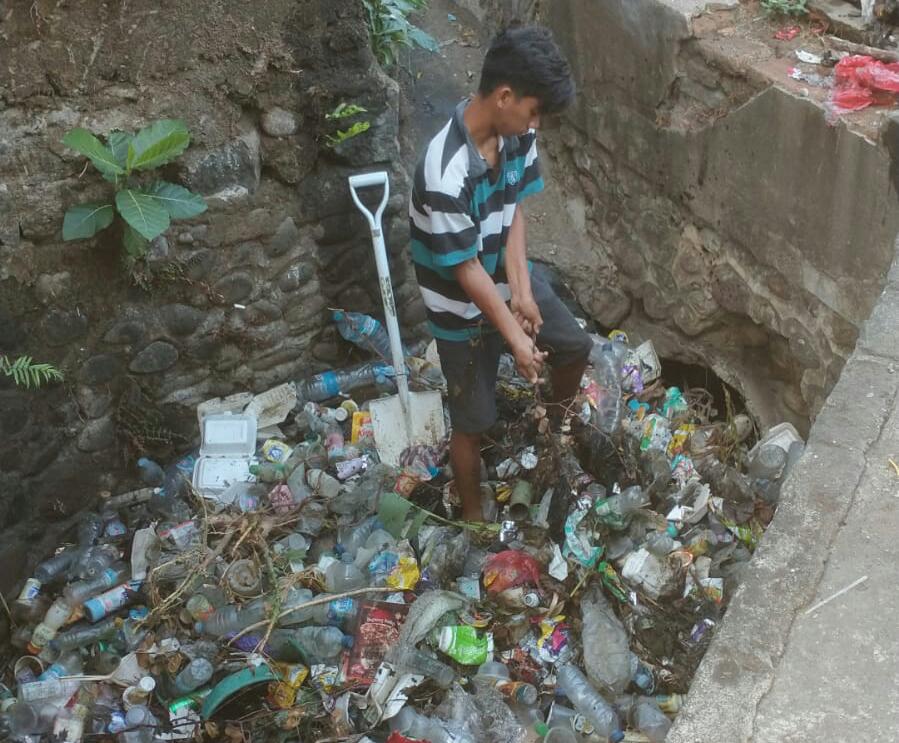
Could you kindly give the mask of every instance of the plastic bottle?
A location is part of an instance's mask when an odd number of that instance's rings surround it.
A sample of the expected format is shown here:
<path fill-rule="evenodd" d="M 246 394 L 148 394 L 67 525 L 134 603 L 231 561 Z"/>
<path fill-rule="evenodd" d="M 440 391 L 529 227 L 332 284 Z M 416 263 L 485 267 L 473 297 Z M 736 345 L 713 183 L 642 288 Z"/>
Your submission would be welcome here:
<path fill-rule="evenodd" d="M 90 599 L 84 603 L 84 614 L 91 622 L 95 622 L 135 601 L 138 596 L 137 592 L 141 586 L 141 581 L 128 581 Z"/>
<path fill-rule="evenodd" d="M 633 712 L 633 722 L 636 728 L 649 739 L 650 743 L 663 743 L 671 727 L 671 722 L 661 710 L 654 698 L 642 696 L 637 699 Z"/>
<path fill-rule="evenodd" d="M 137 466 L 140 480 L 149 487 L 162 487 L 165 477 L 165 473 L 162 467 L 154 461 L 146 457 L 140 457 L 137 461 Z"/>
<path fill-rule="evenodd" d="M 304 619 L 320 626 L 343 626 L 353 619 L 358 612 L 358 602 L 351 598 L 345 597 L 310 607 L 303 612 Z"/>
<path fill-rule="evenodd" d="M 343 526 L 338 529 L 337 549 L 341 554 L 346 553 L 354 558 L 359 548 L 364 545 L 369 535 L 376 529 L 381 528 L 377 516 L 372 515 L 358 524 L 350 526 Z"/>
<path fill-rule="evenodd" d="M 557 668 L 557 682 L 559 687 L 566 695 L 573 705 L 594 727 L 601 736 L 605 736 L 613 743 L 617 743 L 624 738 L 616 713 L 610 704 L 594 689 L 581 671 L 574 664 L 567 663 Z"/>
<path fill-rule="evenodd" d="M 305 401 L 321 402 L 362 387 L 371 386 L 392 389 L 394 386 L 392 381 L 393 371 L 392 367 L 382 363 L 374 362 L 361 365 L 351 369 L 324 372 L 297 383 L 298 396 Z"/>
<path fill-rule="evenodd" d="M 282 599 L 280 606 L 280 612 L 282 613 L 296 606 L 299 606 L 313 599 L 313 592 L 308 589 L 295 587 L 290 589 Z M 292 626 L 308 621 L 311 616 L 311 612 L 310 608 L 296 610 L 283 616 L 278 621 L 279 626 Z"/>
<path fill-rule="evenodd" d="M 342 558 L 330 564 L 325 572 L 325 588 L 330 593 L 339 593 L 356 589 L 365 586 L 367 582 L 365 577 L 361 570 L 355 565 L 351 556 L 345 553 L 340 557 Z"/>
<path fill-rule="evenodd" d="M 345 440 L 343 432 L 338 424 L 333 423 L 328 425 L 327 429 L 324 436 L 324 443 L 329 464 L 333 464 L 344 459 L 346 452 Z"/>
<path fill-rule="evenodd" d="M 83 668 L 80 653 L 73 649 L 63 654 L 38 677 L 39 680 L 44 681 L 54 678 L 58 679 L 64 676 L 70 676 L 80 674 Z"/>
<path fill-rule="evenodd" d="M 250 465 L 249 469 L 250 473 L 256 477 L 257 481 L 267 483 L 275 483 L 284 481 L 285 477 L 285 468 L 283 464 L 277 464 L 269 462 L 262 462 L 262 463 Z"/>
<path fill-rule="evenodd" d="M 130 576 L 130 568 L 125 562 L 117 562 L 104 570 L 96 578 L 68 584 L 63 590 L 63 596 L 69 607 L 74 608 L 84 603 L 84 601 L 117 585 Z"/>
<path fill-rule="evenodd" d="M 600 521 L 611 528 L 621 530 L 625 528 L 633 513 L 649 504 L 649 499 L 640 486 L 635 485 L 627 488 L 620 493 L 611 496 L 602 500 L 597 501 L 594 507 L 595 513 Z"/>
<path fill-rule="evenodd" d="M 416 711 L 411 705 L 407 705 L 394 717 L 389 720 L 391 730 L 396 731 L 405 737 L 420 740 L 426 740 L 432 743 L 475 743 L 474 739 L 469 736 L 465 731 L 451 727 L 450 723 L 434 718 L 428 717 Z"/>
<path fill-rule="evenodd" d="M 277 630 L 272 633 L 272 642 L 284 648 L 288 648 L 300 653 L 304 662 L 308 665 L 322 663 L 333 663 L 345 649 L 352 647 L 353 643 L 353 637 L 345 634 L 335 627 L 324 627 L 310 626 L 287 630 Z"/>
<path fill-rule="evenodd" d="M 451 667 L 432 656 L 412 646 L 398 646 L 390 656 L 390 659 L 398 669 L 405 671 L 423 675 L 433 680 L 442 688 L 447 689 L 451 687 L 455 679 L 456 674 Z"/>
<path fill-rule="evenodd" d="M 100 515 L 92 512 L 89 512 L 82 515 L 81 520 L 77 529 L 77 540 L 79 545 L 83 548 L 88 547 L 94 544 L 101 534 L 104 528 L 103 520 Z"/>
<path fill-rule="evenodd" d="M 82 580 L 90 580 L 95 578 L 119 559 L 119 551 L 111 545 L 100 545 L 87 548 L 78 556 L 70 569 L 70 574 Z"/>
<path fill-rule="evenodd" d="M 28 703 L 54 699 L 63 697 L 67 700 L 76 692 L 81 683 L 76 680 L 63 680 L 55 676 L 49 678 L 18 685 L 18 700 Z"/>
<path fill-rule="evenodd" d="M 10 733 L 15 737 L 27 735 L 40 735 L 50 732 L 59 710 L 55 705 L 45 702 L 28 702 L 18 701 L 8 710 Z"/>
<path fill-rule="evenodd" d="M 591 640 L 584 643 L 583 659 L 586 672 L 592 682 L 616 694 L 622 693 L 632 678 L 631 659 L 634 655 L 630 652 L 627 632 L 603 593 L 597 588 L 593 588 L 584 595 L 580 605 L 583 627 L 583 637 Z"/>
<path fill-rule="evenodd" d="M 375 318 L 363 313 L 351 312 L 345 312 L 341 310 L 335 310 L 331 315 L 341 336 L 346 340 L 378 356 L 383 360 L 389 362 L 392 358 L 389 334 L 380 321 Z"/>
<path fill-rule="evenodd" d="M 41 563 L 37 567 L 34 573 L 34 578 L 42 584 L 47 584 L 63 574 L 70 566 L 78 554 L 78 550 L 68 549 Z"/>
<path fill-rule="evenodd" d="M 199 657 L 193 660 L 179 672 L 174 681 L 174 686 L 178 693 L 182 695 L 187 694 L 205 684 L 211 679 L 214 669 L 212 663 L 205 658 Z"/>
<path fill-rule="evenodd" d="M 128 710 L 125 717 L 126 730 L 119 734 L 120 743 L 151 743 L 155 738 L 156 729 L 158 722 L 147 707 L 143 705 L 137 705 Z"/>
<path fill-rule="evenodd" d="M 249 626 L 265 619 L 267 611 L 265 601 L 259 598 L 240 607 L 234 604 L 230 604 L 217 609 L 206 621 L 198 622 L 195 626 L 198 632 L 214 636 L 223 636 L 230 633 L 237 632 Z"/>
<path fill-rule="evenodd" d="M 50 643 L 51 650 L 61 653 L 74 649 L 85 647 L 94 643 L 114 637 L 118 629 L 117 622 L 114 617 L 92 626 L 83 626 L 58 635 Z"/>
<path fill-rule="evenodd" d="M 600 431 L 606 434 L 613 434 L 620 425 L 622 413 L 622 401 L 621 374 L 623 359 L 621 351 L 622 344 L 609 342 L 594 346 L 590 356 L 590 362 L 593 367 L 592 375 L 600 391 L 600 395 L 595 413 L 595 422 Z"/>

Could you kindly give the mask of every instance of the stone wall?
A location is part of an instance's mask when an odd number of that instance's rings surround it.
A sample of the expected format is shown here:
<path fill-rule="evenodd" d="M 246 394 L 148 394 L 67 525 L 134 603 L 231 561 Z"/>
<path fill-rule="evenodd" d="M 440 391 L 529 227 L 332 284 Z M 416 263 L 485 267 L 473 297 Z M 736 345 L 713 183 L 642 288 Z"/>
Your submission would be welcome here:
<path fill-rule="evenodd" d="M 65 372 L 65 383 L 25 392 L 0 379 L 0 547 L 6 566 L 0 589 L 20 575 L 30 557 L 21 546 L 27 540 L 53 541 L 57 525 L 90 503 L 99 488 L 127 485 L 131 463 L 139 452 L 163 457 L 190 444 L 196 435 L 195 403 L 240 390 L 259 390 L 352 360 L 351 351 L 329 326 L 327 307 L 377 312 L 380 303 L 368 233 L 348 197 L 346 175 L 377 164 L 390 172 L 394 194 L 388 210 L 388 243 L 401 255 L 407 229 L 404 205 L 408 180 L 398 156 L 398 87 L 372 60 L 361 4 L 350 0 L 276 0 L 261 4 L 232 1 L 62 4 L 41 1 L 7 6 L 0 21 L 0 352 L 54 363 Z M 68 206 L 106 194 L 108 185 L 59 141 L 75 125 L 104 135 L 113 129 L 135 130 L 159 118 L 183 118 L 192 134 L 191 148 L 165 176 L 206 196 L 210 210 L 192 221 L 173 223 L 132 277 L 122 265 L 118 235 L 102 233 L 95 241 L 61 242 L 62 217 Z M 335 127 L 324 118 L 340 101 L 365 106 L 371 130 L 332 149 L 323 137 Z M 405 328 L 420 323 L 424 316 L 405 259 L 394 261 L 394 282 Z"/>

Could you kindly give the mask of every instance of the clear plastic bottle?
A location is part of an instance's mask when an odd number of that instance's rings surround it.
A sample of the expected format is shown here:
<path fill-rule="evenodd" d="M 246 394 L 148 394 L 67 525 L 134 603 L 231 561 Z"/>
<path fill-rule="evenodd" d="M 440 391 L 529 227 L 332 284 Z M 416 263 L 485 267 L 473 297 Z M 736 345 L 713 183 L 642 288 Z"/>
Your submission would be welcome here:
<path fill-rule="evenodd" d="M 320 626 L 344 626 L 354 618 L 358 612 L 358 602 L 351 598 L 334 599 L 326 603 L 316 605 L 305 610 L 304 615 L 308 617 L 306 620 Z"/>
<path fill-rule="evenodd" d="M 34 578 L 42 584 L 47 584 L 63 574 L 69 567 L 78 555 L 78 551 L 73 549 L 68 549 L 41 563 L 37 567 L 34 573 Z"/>
<path fill-rule="evenodd" d="M 111 618 L 92 626 L 81 626 L 62 634 L 57 635 L 50 643 L 51 650 L 61 653 L 74 649 L 85 647 L 94 643 L 114 637 L 117 631 L 117 621 Z"/>
<path fill-rule="evenodd" d="M 287 630 L 277 630 L 272 633 L 272 642 L 292 649 L 300 653 L 305 664 L 333 663 L 345 649 L 352 647 L 353 643 L 353 637 L 345 634 L 335 627 L 325 627 L 310 626 Z"/>
<path fill-rule="evenodd" d="M 15 737 L 29 735 L 42 735 L 49 732 L 52 728 L 59 711 L 57 707 L 51 703 L 38 701 L 34 702 L 17 701 L 8 711 L 10 733 Z"/>
<path fill-rule="evenodd" d="M 137 705 L 129 709 L 125 716 L 126 729 L 118 735 L 118 740 L 122 743 L 152 743 L 156 736 L 157 720 L 145 705 Z"/>
<path fill-rule="evenodd" d="M 261 598 L 240 606 L 231 603 L 218 609 L 205 621 L 198 622 L 195 626 L 198 633 L 216 636 L 222 636 L 239 631 L 249 626 L 265 619 L 267 613 L 266 602 Z"/>
<path fill-rule="evenodd" d="M 650 743 L 663 743 L 671 727 L 671 722 L 661 710 L 654 698 L 642 696 L 637 699 L 633 711 L 633 725 L 649 739 Z"/>
<path fill-rule="evenodd" d="M 584 596 L 580 604 L 584 638 L 590 638 L 589 642 L 584 643 L 583 659 L 586 672 L 591 681 L 615 694 L 621 694 L 630 682 L 632 674 L 632 653 L 629 648 L 629 641 L 627 632 L 603 593 L 597 588 L 592 588 Z"/>
<path fill-rule="evenodd" d="M 202 686 L 210 680 L 214 672 L 214 668 L 211 662 L 207 658 L 198 657 L 193 660 L 179 672 L 174 681 L 174 686 L 180 695 L 185 695 Z"/>
<path fill-rule="evenodd" d="M 594 510 L 599 520 L 610 528 L 620 530 L 626 527 L 633 513 L 649 504 L 649 499 L 640 486 L 636 485 L 627 488 L 621 492 L 596 502 Z"/>
<path fill-rule="evenodd" d="M 53 678 L 58 678 L 80 674 L 83 668 L 81 657 L 77 649 L 67 651 L 63 654 L 41 674 L 38 678 L 43 681 Z"/>
<path fill-rule="evenodd" d="M 102 533 L 104 528 L 103 520 L 100 515 L 92 512 L 88 512 L 82 515 L 81 520 L 77 529 L 77 540 L 79 545 L 83 548 L 93 545 Z"/>
<path fill-rule="evenodd" d="M 284 613 L 294 607 L 299 606 L 312 600 L 314 596 L 313 592 L 309 589 L 292 587 L 285 595 L 282 599 L 280 605 L 280 613 Z M 304 608 L 289 613 L 282 616 L 278 621 L 279 626 L 290 626 L 297 625 L 309 620 L 311 616 L 311 608 Z"/>
<path fill-rule="evenodd" d="M 337 547 L 341 554 L 345 553 L 354 557 L 360 547 L 364 545 L 369 535 L 375 530 L 381 528 L 377 516 L 372 515 L 358 524 L 349 526 L 343 526 L 338 529 L 338 534 Z"/>
<path fill-rule="evenodd" d="M 451 687 L 455 679 L 456 674 L 452 668 L 431 655 L 411 646 L 397 646 L 389 657 L 397 668 L 404 671 L 423 675 L 433 680 L 442 688 L 447 689 Z"/>
<path fill-rule="evenodd" d="M 68 584 L 63 590 L 63 596 L 69 607 L 74 608 L 84 603 L 84 601 L 117 585 L 128 578 L 130 574 L 130 566 L 122 561 L 113 564 L 104 570 L 95 578 Z"/>
<path fill-rule="evenodd" d="M 367 584 L 366 577 L 359 568 L 355 565 L 351 556 L 344 552 L 340 559 L 330 564 L 325 573 L 325 588 L 330 593 L 339 593 L 363 587 Z"/>
<path fill-rule="evenodd" d="M 331 313 L 333 319 L 341 336 L 346 340 L 378 356 L 382 359 L 389 362 L 392 358 L 389 334 L 379 320 L 364 313 L 350 312 L 336 310 Z"/>
<path fill-rule="evenodd" d="M 90 580 L 99 576 L 109 567 L 119 559 L 119 552 L 113 545 L 99 545 L 85 548 L 70 568 L 70 574 L 82 580 Z"/>
<path fill-rule="evenodd" d="M 622 401 L 621 372 L 624 355 L 622 352 L 623 344 L 610 342 L 594 345 L 590 355 L 590 362 L 593 367 L 592 375 L 600 391 L 600 395 L 595 413 L 595 423 L 599 430 L 606 434 L 613 434 L 619 427 L 622 415 Z"/>
<path fill-rule="evenodd" d="M 593 688 L 584 674 L 573 663 L 567 663 L 557 668 L 556 672 L 558 685 L 574 706 L 594 727 L 597 733 L 608 738 L 611 743 L 617 743 L 624 738 L 617 715 L 611 705 Z"/>
<path fill-rule="evenodd" d="M 321 402 L 362 387 L 373 386 L 390 389 L 394 387 L 392 380 L 393 376 L 393 368 L 385 363 L 367 363 L 351 369 L 324 372 L 297 383 L 298 396 L 305 401 Z"/>
<path fill-rule="evenodd" d="M 416 711 L 411 705 L 407 705 L 394 717 L 390 719 L 389 724 L 391 730 L 399 732 L 403 736 L 419 740 L 427 740 L 431 743 L 476 743 L 464 730 L 452 729 L 450 722 L 428 717 Z"/>

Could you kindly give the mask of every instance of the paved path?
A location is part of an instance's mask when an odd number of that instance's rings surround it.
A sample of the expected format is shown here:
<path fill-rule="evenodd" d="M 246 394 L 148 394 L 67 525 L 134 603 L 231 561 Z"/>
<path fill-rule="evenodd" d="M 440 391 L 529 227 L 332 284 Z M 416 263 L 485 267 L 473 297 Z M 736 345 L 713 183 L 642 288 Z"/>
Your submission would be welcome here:
<path fill-rule="evenodd" d="M 784 487 L 781 504 L 695 678 L 687 704 L 668 738 L 669 743 L 790 743 L 861 740 L 871 743 L 899 742 L 899 476 L 888 460 L 899 461 L 899 262 L 893 268 L 882 295 L 833 392 L 813 425 L 806 452 Z M 809 614 L 807 610 L 865 575 L 868 580 Z"/>

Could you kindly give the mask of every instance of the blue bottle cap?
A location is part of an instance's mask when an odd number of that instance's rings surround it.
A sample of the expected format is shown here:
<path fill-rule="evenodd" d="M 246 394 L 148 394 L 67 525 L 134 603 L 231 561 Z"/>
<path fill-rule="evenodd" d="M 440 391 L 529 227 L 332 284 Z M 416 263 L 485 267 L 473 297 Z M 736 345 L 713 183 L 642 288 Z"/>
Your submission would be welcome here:
<path fill-rule="evenodd" d="M 346 635 L 342 638 L 341 643 L 344 647 L 348 649 L 353 647 L 354 641 L 354 637 L 350 635 Z"/>
<path fill-rule="evenodd" d="M 610 743 L 618 743 L 624 739 L 625 735 L 621 730 L 617 730 L 612 732 L 609 738 Z"/>

